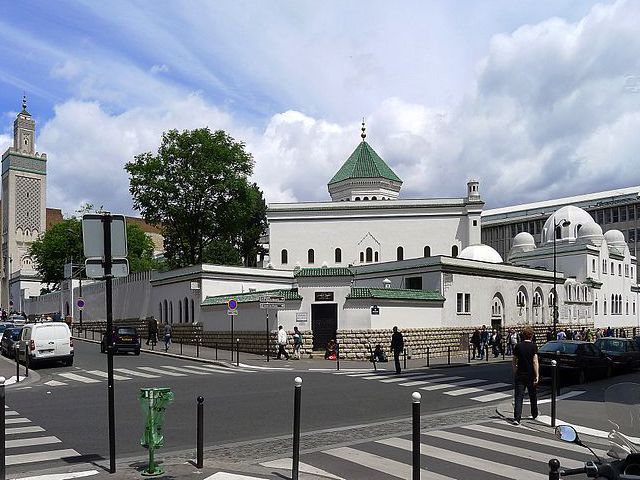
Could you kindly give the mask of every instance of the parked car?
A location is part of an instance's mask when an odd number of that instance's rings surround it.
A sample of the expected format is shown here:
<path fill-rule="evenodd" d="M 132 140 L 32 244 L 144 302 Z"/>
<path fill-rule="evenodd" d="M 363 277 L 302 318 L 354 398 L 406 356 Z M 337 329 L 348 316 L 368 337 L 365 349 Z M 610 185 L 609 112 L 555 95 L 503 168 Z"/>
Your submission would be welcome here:
<path fill-rule="evenodd" d="M 613 372 L 613 363 L 607 355 L 590 342 L 582 341 L 549 341 L 539 348 L 539 354 L 540 376 L 551 376 L 551 361 L 556 359 L 557 363 L 558 372 L 561 377 L 572 376 L 581 384 L 590 379 L 600 376 L 610 377 Z"/>
<path fill-rule="evenodd" d="M 9 322 L 0 322 L 0 334 L 6 330 L 8 328 L 12 328 L 16 326 L 13 323 Z"/>
<path fill-rule="evenodd" d="M 11 358 L 15 358 L 15 348 L 19 343 L 22 327 L 13 327 L 11 328 L 6 328 L 3 333 L 0 342 L 0 350 L 2 355 Z"/>
<path fill-rule="evenodd" d="M 8 321 L 16 325 L 17 326 L 21 326 L 25 324 L 26 322 L 26 318 L 20 314 L 12 314 L 8 316 Z"/>
<path fill-rule="evenodd" d="M 640 368 L 640 350 L 633 339 L 626 338 L 604 337 L 595 341 L 595 346 L 605 353 L 611 359 L 616 370 L 631 370 Z"/>
<path fill-rule="evenodd" d="M 20 362 L 25 362 L 28 354 L 30 365 L 34 366 L 43 361 L 61 361 L 67 366 L 72 366 L 74 357 L 74 349 L 72 340 L 70 330 L 67 324 L 63 322 L 42 322 L 44 323 L 25 324 L 22 328 L 20 339 L 19 358 Z"/>
<path fill-rule="evenodd" d="M 636 345 L 638 348 L 639 350 L 640 348 L 640 336 L 636 336 L 634 337 L 633 338 L 634 342 L 635 340 Z"/>
<path fill-rule="evenodd" d="M 132 352 L 136 355 L 140 355 L 140 337 L 135 327 L 121 326 L 114 327 L 112 337 L 113 353 L 122 352 Z M 104 333 L 101 343 L 101 353 L 105 353 L 107 350 L 107 335 Z"/>

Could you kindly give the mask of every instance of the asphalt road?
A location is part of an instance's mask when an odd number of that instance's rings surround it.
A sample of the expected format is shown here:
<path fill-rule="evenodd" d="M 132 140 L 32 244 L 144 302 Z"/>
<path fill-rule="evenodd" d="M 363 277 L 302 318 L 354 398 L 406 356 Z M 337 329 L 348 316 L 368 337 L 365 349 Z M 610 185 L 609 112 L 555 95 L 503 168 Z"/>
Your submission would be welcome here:
<path fill-rule="evenodd" d="M 196 398 L 201 394 L 205 399 L 205 445 L 210 446 L 291 435 L 294 376 L 303 377 L 302 431 L 306 432 L 408 418 L 411 411 L 411 393 L 418 390 L 422 395 L 422 415 L 475 407 L 489 406 L 510 397 L 510 365 L 506 363 L 405 372 L 399 377 L 387 371 L 372 375 L 346 371 L 332 372 L 232 369 L 208 365 L 190 360 L 143 353 L 138 357 L 131 354 L 114 356 L 115 373 L 122 377 L 115 382 L 117 458 L 143 456 L 147 452 L 139 445 L 144 420 L 138 397 L 141 387 L 169 387 L 175 394 L 175 401 L 167 409 L 164 453 L 195 448 L 196 416 Z M 99 345 L 77 341 L 74 367 L 48 366 L 38 369 L 40 381 L 27 387 L 13 388 L 7 391 L 7 406 L 62 441 L 56 448 L 73 449 L 80 455 L 62 461 L 73 462 L 108 459 L 106 355 L 99 353 Z M 48 462 L 26 463 L 10 466 L 8 471 L 25 472 L 61 464 L 59 459 Z M 286 364 L 274 361 L 275 368 Z M 36 451 L 35 447 L 23 453 Z"/>

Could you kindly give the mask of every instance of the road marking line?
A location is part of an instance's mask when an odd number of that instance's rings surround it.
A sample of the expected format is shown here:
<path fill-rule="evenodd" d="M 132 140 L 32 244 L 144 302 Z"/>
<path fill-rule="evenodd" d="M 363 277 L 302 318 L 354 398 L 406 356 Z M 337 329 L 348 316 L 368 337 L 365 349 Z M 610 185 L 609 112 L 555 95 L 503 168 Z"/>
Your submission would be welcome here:
<path fill-rule="evenodd" d="M 479 387 L 470 387 L 462 389 L 450 391 L 448 392 L 444 392 L 444 394 L 454 396 L 465 395 L 467 394 L 480 392 L 506 387 L 510 387 L 510 385 L 502 382 L 492 384 Z"/>
<path fill-rule="evenodd" d="M 60 474 L 52 474 L 42 475 L 27 477 L 22 477 L 18 480 L 70 480 L 70 479 L 86 477 L 95 475 L 99 473 L 97 470 L 89 470 L 91 471 L 73 472 L 66 473 Z"/>
<path fill-rule="evenodd" d="M 248 370 L 242 369 L 232 369 L 215 365 L 208 364 L 204 364 L 201 368 L 205 368 L 209 371 L 226 374 L 230 374 L 232 375 L 239 372 L 254 373 L 256 372 Z"/>
<path fill-rule="evenodd" d="M 9 419 L 5 419 L 5 424 L 10 424 L 27 423 L 31 423 L 31 420 L 30 420 L 26 418 L 11 418 Z"/>
<path fill-rule="evenodd" d="M 409 387 L 427 384 L 431 383 L 431 381 L 421 380 L 415 380 L 417 381 L 413 381 L 404 383 L 400 383 L 397 385 L 405 387 Z M 443 377 L 443 374 L 433 374 L 431 375 L 427 375 L 416 378 L 425 379 L 439 377 Z"/>
<path fill-rule="evenodd" d="M 185 368 L 198 370 L 209 373 L 210 374 L 215 373 L 230 374 L 232 375 L 236 372 L 226 371 L 221 371 L 217 369 L 213 369 L 208 367 L 203 366 L 189 365 L 190 366 L 184 365 Z"/>
<path fill-rule="evenodd" d="M 549 438 L 541 438 L 530 434 L 522 433 L 522 428 L 518 427 L 519 432 L 508 429 L 495 428 L 485 424 L 480 425 L 467 425 L 459 427 L 468 430 L 475 431 L 481 433 L 494 435 L 498 438 L 503 437 L 512 439 L 538 443 L 542 443 L 546 446 L 552 447 L 555 449 L 565 450 L 573 452 L 584 453 L 586 448 L 572 443 L 553 440 Z M 598 456 L 606 456 L 606 451 L 595 449 L 594 450 Z M 504 420 L 499 424 L 504 426 Z"/>
<path fill-rule="evenodd" d="M 573 424 L 556 418 L 556 425 L 568 425 L 573 426 L 578 433 L 595 437 L 604 438 L 608 438 L 609 432 Z M 539 416 L 535 419 L 539 422 L 549 426 L 551 425 L 551 417 L 546 415 L 537 415 Z M 636 444 L 640 444 L 640 438 L 630 436 L 626 435 L 632 442 Z"/>
<path fill-rule="evenodd" d="M 242 367 L 249 369 L 256 370 L 294 370 L 294 368 L 292 367 L 267 367 L 263 366 L 251 365 L 240 363 L 239 362 L 239 366 Z"/>
<path fill-rule="evenodd" d="M 101 383 L 101 381 L 92 378 L 86 377 L 72 373 L 59 373 L 58 375 L 64 378 L 71 380 L 78 381 L 82 383 Z"/>
<path fill-rule="evenodd" d="M 123 373 L 127 375 L 135 376 L 145 378 L 159 378 L 159 376 L 158 375 L 154 375 L 142 372 L 139 372 L 132 370 L 124 368 L 116 368 L 118 369 L 113 369 L 121 373 Z"/>
<path fill-rule="evenodd" d="M 420 447 L 420 454 L 437 458 L 441 460 L 472 468 L 476 470 L 483 471 L 512 480 L 516 478 L 519 480 L 548 480 L 548 475 L 541 474 L 515 467 L 456 452 L 442 448 L 432 446 L 422 443 Z M 382 444 L 405 450 L 412 451 L 412 441 L 406 439 L 396 438 L 381 440 L 375 442 Z"/>
<path fill-rule="evenodd" d="M 421 390 L 429 391 L 440 390 L 451 388 L 455 388 L 459 386 L 479 384 L 480 383 L 486 383 L 486 380 L 480 379 L 471 379 L 463 381 L 452 383 L 447 383 L 431 385 L 424 387 L 420 387 Z"/>
<path fill-rule="evenodd" d="M 61 440 L 54 436 L 47 436 L 45 437 L 38 437 L 23 439 L 14 440 L 10 440 L 6 441 L 6 448 L 13 448 L 38 445 L 43 445 L 55 443 L 61 443 Z"/>
<path fill-rule="evenodd" d="M 365 467 L 399 478 L 404 479 L 411 478 L 412 474 L 412 466 L 404 463 L 352 448 L 348 447 L 341 447 L 324 451 L 322 452 Z M 422 469 L 421 472 L 421 478 L 432 480 L 454 480 L 449 477 Z"/>
<path fill-rule="evenodd" d="M 404 377 L 397 377 L 393 378 L 390 378 L 382 380 L 379 381 L 382 383 L 388 383 L 399 382 L 408 380 L 408 378 Z M 444 377 L 433 380 L 430 381 L 435 382 L 443 382 L 456 379 L 461 379 L 465 377 L 457 376 L 450 376 L 448 377 Z M 423 375 L 425 374 L 420 374 Z"/>
<path fill-rule="evenodd" d="M 345 480 L 342 478 L 308 464 L 299 461 L 299 472 L 305 473 L 335 480 Z M 285 470 L 291 470 L 292 464 L 292 458 L 284 458 L 259 464 L 268 468 L 273 468 Z"/>
<path fill-rule="evenodd" d="M 74 457 L 81 456 L 78 452 L 72 449 L 63 449 L 61 450 L 56 450 L 23 454 L 10 455 L 6 456 L 6 465 L 14 465 L 46 461 L 55 460 L 59 460 L 63 458 Z"/>
<path fill-rule="evenodd" d="M 98 376 L 102 378 L 108 378 L 108 373 L 103 371 L 97 370 L 93 370 L 91 371 L 87 371 L 87 373 Z M 115 374 L 113 376 L 114 379 L 119 381 L 124 380 L 129 380 L 132 378 L 130 377 L 123 376 Z"/>
<path fill-rule="evenodd" d="M 55 380 L 51 380 L 47 382 L 44 382 L 45 385 L 52 386 L 63 386 L 68 384 L 66 382 L 62 382 Z"/>
<path fill-rule="evenodd" d="M 436 431 L 425 434 L 430 437 L 443 439 L 457 443 L 486 449 L 520 457 L 547 464 L 549 460 L 549 454 L 496 442 L 446 431 Z M 558 456 L 553 455 L 560 460 L 562 467 L 575 468 L 584 466 L 584 462 Z M 537 445 L 542 439 L 534 438 Z"/>
<path fill-rule="evenodd" d="M 8 416 L 16 416 L 20 414 L 16 411 L 8 410 L 10 411 L 5 411 L 5 415 Z"/>
<path fill-rule="evenodd" d="M 210 476 L 205 478 L 204 480 L 268 480 L 263 477 L 257 477 L 235 474 L 221 471 L 214 474 Z"/>
<path fill-rule="evenodd" d="M 140 366 L 136 368 L 154 373 L 158 373 L 158 374 L 170 376 L 179 377 L 188 376 L 185 374 L 168 371 L 152 367 Z M 166 366 L 162 366 L 163 369 Z"/>
<path fill-rule="evenodd" d="M 581 395 L 585 393 L 585 391 L 570 391 L 563 394 L 557 396 L 557 400 L 560 400 L 570 398 Z M 547 403 L 551 403 L 551 398 L 545 398 L 547 399 L 538 400 L 538 405 Z M 528 400 L 523 403 L 527 404 L 531 404 Z"/>
<path fill-rule="evenodd" d="M 42 427 L 38 426 L 30 426 L 26 427 L 21 427 L 7 428 L 5 429 L 5 433 L 6 435 L 17 434 L 32 433 L 43 432 L 45 431 Z"/>
<path fill-rule="evenodd" d="M 186 367 L 167 366 L 163 366 L 163 368 L 166 368 L 180 372 L 197 375 L 208 375 L 212 373 L 214 373 L 210 371 L 211 372 L 206 372 L 195 370 L 191 370 Z"/>
<path fill-rule="evenodd" d="M 508 398 L 513 396 L 513 393 L 509 393 L 498 392 L 476 397 L 472 397 L 471 400 L 482 402 L 487 402 L 502 399 Z"/>

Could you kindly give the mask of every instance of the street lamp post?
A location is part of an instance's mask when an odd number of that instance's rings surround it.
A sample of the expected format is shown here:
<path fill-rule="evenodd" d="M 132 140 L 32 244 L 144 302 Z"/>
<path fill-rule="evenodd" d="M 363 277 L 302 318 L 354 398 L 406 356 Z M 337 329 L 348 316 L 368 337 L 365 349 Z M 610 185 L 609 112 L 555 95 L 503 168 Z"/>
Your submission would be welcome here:
<path fill-rule="evenodd" d="M 556 287 L 557 283 L 556 246 L 556 241 L 558 234 L 558 226 L 561 226 L 565 228 L 570 225 L 570 221 L 564 219 L 558 222 L 557 223 L 554 216 L 553 221 L 554 228 L 553 229 L 553 271 L 554 275 L 553 282 L 553 332 L 554 338 L 557 338 L 557 330 L 558 308 L 557 292 Z"/>

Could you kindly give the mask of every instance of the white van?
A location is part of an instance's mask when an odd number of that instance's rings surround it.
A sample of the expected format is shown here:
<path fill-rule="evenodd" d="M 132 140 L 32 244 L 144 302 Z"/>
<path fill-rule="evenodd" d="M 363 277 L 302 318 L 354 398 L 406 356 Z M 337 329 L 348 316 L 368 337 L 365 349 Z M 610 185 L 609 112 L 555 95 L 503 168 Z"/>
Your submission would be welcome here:
<path fill-rule="evenodd" d="M 74 352 L 73 343 L 68 325 L 63 322 L 47 322 L 43 323 L 25 324 L 22 329 L 20 340 L 20 360 L 25 361 L 25 352 L 28 352 L 30 365 L 33 365 L 43 361 L 49 360 L 54 361 L 58 360 L 63 362 L 67 366 L 73 365 Z"/>

